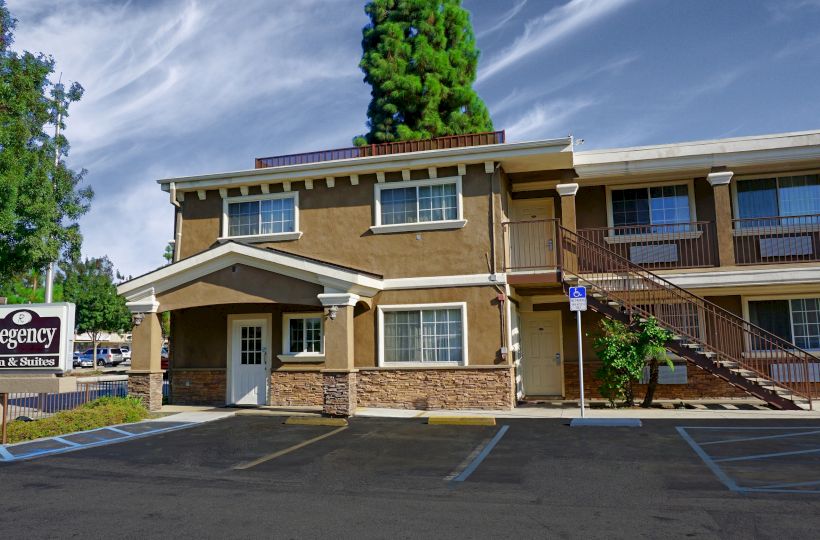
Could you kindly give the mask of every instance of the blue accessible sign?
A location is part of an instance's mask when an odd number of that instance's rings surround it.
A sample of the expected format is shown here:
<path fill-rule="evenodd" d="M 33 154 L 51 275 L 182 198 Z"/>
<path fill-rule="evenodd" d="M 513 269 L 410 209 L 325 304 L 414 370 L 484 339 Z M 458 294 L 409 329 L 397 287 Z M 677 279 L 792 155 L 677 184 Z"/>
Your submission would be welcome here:
<path fill-rule="evenodd" d="M 587 303 L 586 288 L 582 286 L 578 286 L 576 287 L 570 287 L 568 295 L 569 297 L 571 311 L 587 311 Z"/>

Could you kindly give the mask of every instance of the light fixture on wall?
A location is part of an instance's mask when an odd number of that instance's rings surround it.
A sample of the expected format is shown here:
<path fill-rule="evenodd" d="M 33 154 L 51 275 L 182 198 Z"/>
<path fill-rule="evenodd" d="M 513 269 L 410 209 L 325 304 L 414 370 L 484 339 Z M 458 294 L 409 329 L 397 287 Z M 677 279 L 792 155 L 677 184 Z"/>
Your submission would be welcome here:
<path fill-rule="evenodd" d="M 132 325 L 135 326 L 140 326 L 144 319 L 145 315 L 144 313 L 138 313 L 133 313 L 132 316 Z"/>
<path fill-rule="evenodd" d="M 338 311 L 338 307 L 335 305 L 333 305 L 328 308 L 328 318 L 331 320 L 335 320 Z"/>

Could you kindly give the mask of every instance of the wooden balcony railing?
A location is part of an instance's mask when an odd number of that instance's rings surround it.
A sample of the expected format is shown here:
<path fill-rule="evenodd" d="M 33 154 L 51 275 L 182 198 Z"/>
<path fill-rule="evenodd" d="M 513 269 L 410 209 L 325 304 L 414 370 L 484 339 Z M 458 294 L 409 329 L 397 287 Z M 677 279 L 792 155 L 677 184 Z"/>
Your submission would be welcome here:
<path fill-rule="evenodd" d="M 712 267 L 718 264 L 715 226 L 714 222 L 695 222 L 655 225 L 639 225 L 582 229 L 577 232 L 580 236 L 594 243 L 605 247 L 620 256 L 647 269 L 666 269 Z"/>
<path fill-rule="evenodd" d="M 502 222 L 505 259 L 505 272 L 530 271 L 554 269 L 558 266 L 556 241 L 557 219 L 547 219 L 543 220 Z"/>
<path fill-rule="evenodd" d="M 501 144 L 505 142 L 505 131 L 498 131 L 437 137 L 430 139 L 373 144 L 359 147 L 353 147 L 259 158 L 256 159 L 255 168 L 261 168 L 286 166 L 355 158 L 406 153 L 422 151 L 496 144 Z"/>
<path fill-rule="evenodd" d="M 820 262 L 820 214 L 795 216 L 733 219 L 733 228 L 735 257 L 737 265 L 807 262 Z"/>

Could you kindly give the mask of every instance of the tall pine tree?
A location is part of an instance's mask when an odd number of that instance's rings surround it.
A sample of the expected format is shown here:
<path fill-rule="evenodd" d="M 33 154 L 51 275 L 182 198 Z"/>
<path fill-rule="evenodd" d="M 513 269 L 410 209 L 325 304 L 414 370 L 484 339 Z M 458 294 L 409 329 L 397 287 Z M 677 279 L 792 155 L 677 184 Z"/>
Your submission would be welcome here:
<path fill-rule="evenodd" d="M 8 280 L 13 276 L 44 268 L 51 261 L 56 261 L 60 255 L 78 256 L 81 238 L 77 221 L 88 209 L 93 194 L 90 187 L 79 188 L 84 171 L 77 172 L 67 167 L 64 160 L 55 163 L 55 153 L 64 158 L 68 151 L 68 142 L 64 135 L 52 136 L 55 123 L 64 131 L 69 103 L 81 99 L 83 88 L 76 82 L 67 89 L 61 83 L 54 84 L 48 78 L 54 71 L 54 59 L 49 56 L 27 52 L 17 53 L 11 50 L 15 21 L 8 12 L 4 0 L 0 0 L 0 281 Z"/>
<path fill-rule="evenodd" d="M 493 127 L 487 108 L 473 88 L 479 54 L 468 13 L 461 5 L 461 0 L 371 0 L 364 8 L 371 22 L 363 28 L 361 68 L 365 74 L 364 80 L 372 86 L 372 99 L 367 111 L 369 132 L 353 140 L 356 145 L 404 140 L 422 139 L 440 136 L 491 131 Z"/>

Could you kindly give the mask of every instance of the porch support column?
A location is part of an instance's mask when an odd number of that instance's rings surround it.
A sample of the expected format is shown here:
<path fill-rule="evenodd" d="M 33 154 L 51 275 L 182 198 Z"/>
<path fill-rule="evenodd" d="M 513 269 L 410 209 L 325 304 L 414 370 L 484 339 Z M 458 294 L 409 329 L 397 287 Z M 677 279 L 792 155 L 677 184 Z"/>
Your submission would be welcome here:
<path fill-rule="evenodd" d="M 323 414 L 343 417 L 352 416 L 355 412 L 357 401 L 357 371 L 354 367 L 354 306 L 359 299 L 358 295 L 346 293 L 326 293 L 317 295 L 325 308 L 325 368 L 322 372 L 323 378 Z"/>
<path fill-rule="evenodd" d="M 150 411 L 159 411 L 162 406 L 163 373 L 161 366 L 162 329 L 159 315 L 156 311 L 159 305 L 151 292 L 150 296 L 126 303 L 132 314 L 132 348 L 131 369 L 128 373 L 128 394 L 142 400 Z"/>
<path fill-rule="evenodd" d="M 733 171 L 719 171 L 708 174 L 707 179 L 713 189 L 713 195 L 715 208 L 716 234 L 719 266 L 732 266 L 736 265 L 734 246 L 730 189 L 730 183 L 733 176 Z"/>
<path fill-rule="evenodd" d="M 576 219 L 576 195 L 579 188 L 579 183 L 556 184 L 556 188 L 561 198 L 561 222 L 564 228 L 568 229 L 574 232 L 577 230 Z"/>
<path fill-rule="evenodd" d="M 567 183 L 556 185 L 556 189 L 560 196 L 561 200 L 561 225 L 566 229 L 574 233 L 577 231 L 576 213 L 576 195 L 579 188 L 579 183 Z M 560 270 L 563 276 L 570 274 L 577 274 L 579 269 L 577 260 L 576 251 L 568 248 L 562 241 L 564 234 L 559 230 L 555 233 L 559 235 L 558 242 L 562 246 L 559 261 L 561 266 Z"/>
<path fill-rule="evenodd" d="M 132 332 L 132 350 L 131 369 L 128 373 L 128 391 L 129 395 L 140 398 L 150 411 L 159 411 L 162 406 L 163 373 L 161 369 L 161 361 L 162 333 L 160 319 L 158 313 L 139 313 L 134 315 L 134 324 Z"/>

